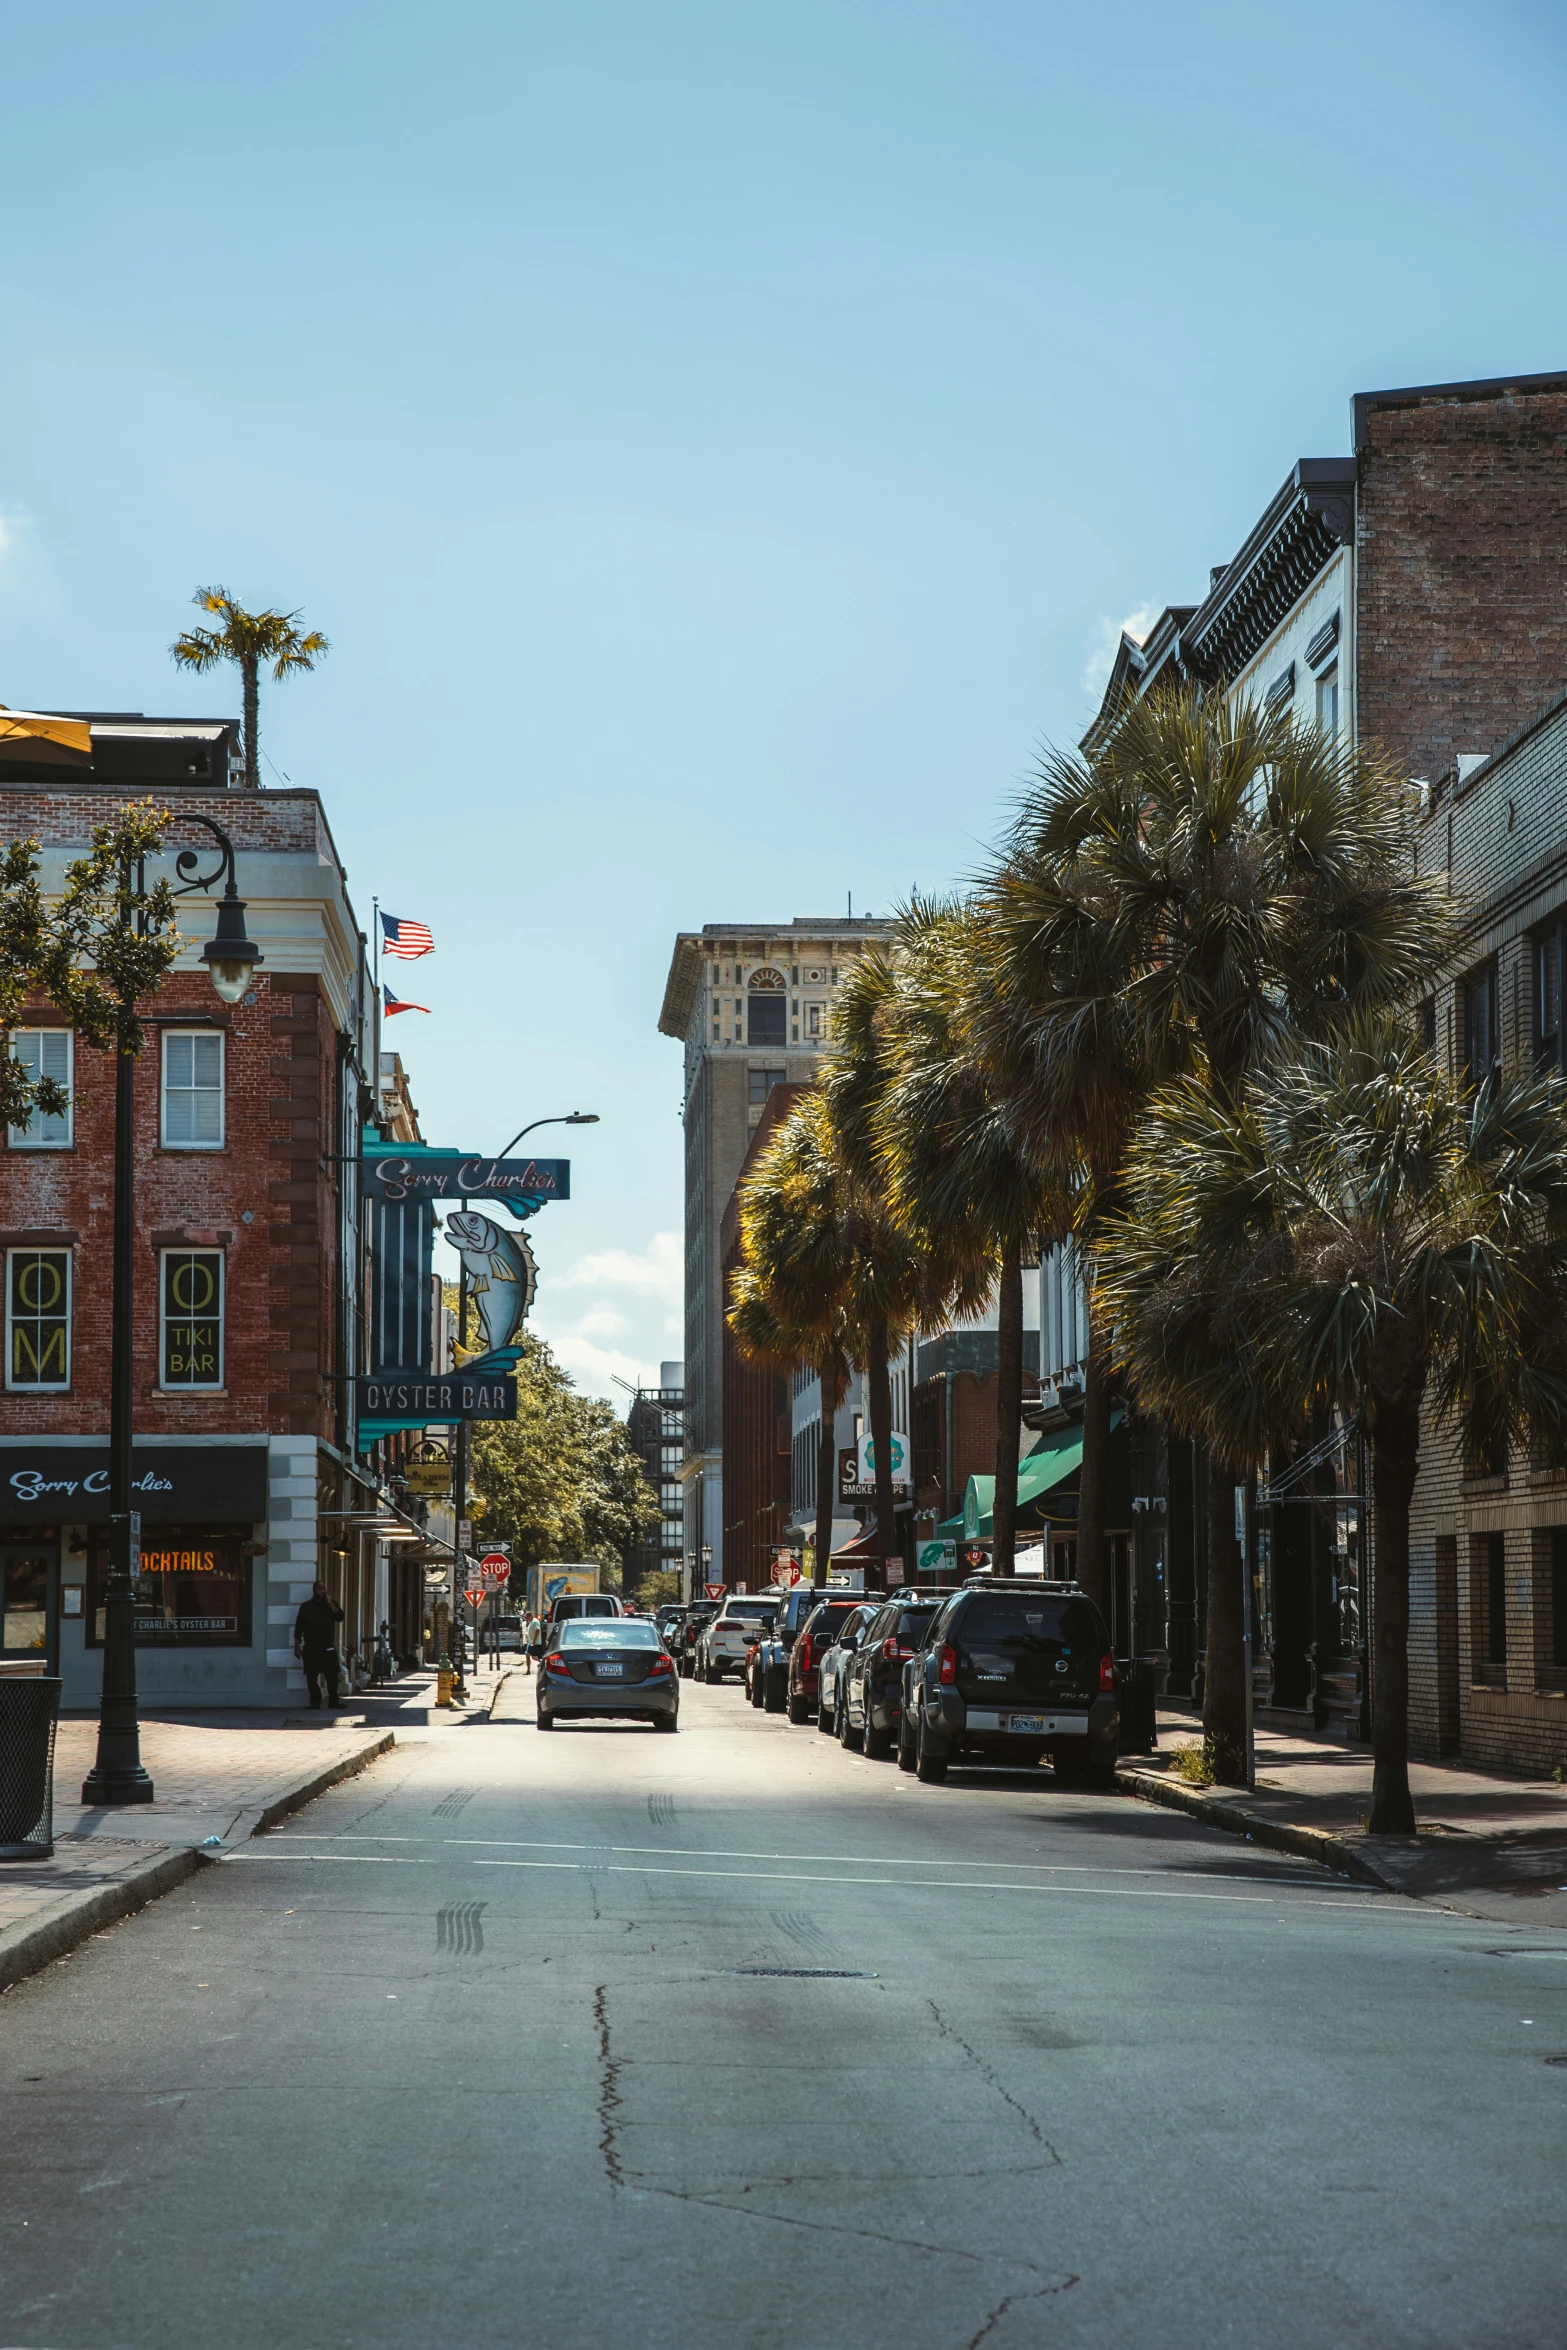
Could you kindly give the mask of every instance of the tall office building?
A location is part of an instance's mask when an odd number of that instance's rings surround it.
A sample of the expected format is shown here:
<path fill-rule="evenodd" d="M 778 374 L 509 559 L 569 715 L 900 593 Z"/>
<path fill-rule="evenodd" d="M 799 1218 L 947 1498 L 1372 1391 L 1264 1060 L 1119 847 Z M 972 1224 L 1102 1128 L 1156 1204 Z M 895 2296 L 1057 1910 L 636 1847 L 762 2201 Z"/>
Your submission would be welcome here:
<path fill-rule="evenodd" d="M 713 923 L 676 939 L 659 1022 L 660 1031 L 684 1046 L 685 1234 L 685 1551 L 696 1581 L 724 1578 L 722 1471 L 722 1291 L 720 1227 L 752 1133 L 774 1084 L 809 1082 L 829 1032 L 833 1002 L 854 962 L 868 944 L 889 935 L 891 923 L 873 916 L 835 920 L 796 919 L 788 925 L 752 926 Z"/>

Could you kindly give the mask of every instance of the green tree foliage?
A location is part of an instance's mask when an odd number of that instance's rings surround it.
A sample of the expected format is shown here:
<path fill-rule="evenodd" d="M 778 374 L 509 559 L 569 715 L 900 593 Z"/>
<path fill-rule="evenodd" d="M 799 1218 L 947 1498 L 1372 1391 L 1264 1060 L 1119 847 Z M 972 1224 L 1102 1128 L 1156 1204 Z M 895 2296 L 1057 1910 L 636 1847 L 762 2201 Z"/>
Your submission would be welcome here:
<path fill-rule="evenodd" d="M 175 902 L 166 881 L 136 895 L 137 862 L 160 848 L 168 814 L 148 804 L 122 807 L 114 821 L 95 826 L 89 853 L 68 865 L 62 894 L 50 899 L 39 880 L 37 840 L 14 840 L 0 854 L 0 1031 L 21 1025 L 28 999 L 39 994 L 68 1018 L 84 1043 L 97 1050 L 140 1050 L 141 1031 L 133 1013 L 136 999 L 158 987 L 179 952 Z M 33 1081 L 8 1051 L 0 1060 L 0 1124 L 21 1124 L 35 1110 L 63 1113 L 69 1099 L 52 1080 Z"/>
<path fill-rule="evenodd" d="M 518 1413 L 512 1422 L 476 1423 L 471 1438 L 470 1483 L 486 1499 L 485 1536 L 509 1538 L 518 1567 L 549 1560 L 594 1561 L 613 1569 L 660 1524 L 660 1505 L 624 1425 L 607 1403 L 580 1395 L 543 1340 L 525 1334 L 517 1370 Z"/>
<path fill-rule="evenodd" d="M 1567 1428 L 1567 1096 L 1558 1080 L 1510 1068 L 1472 1094 L 1385 1020 L 1324 1044 L 1302 1046 L 1229 1100 L 1190 1077 L 1157 1099 L 1128 1157 L 1128 1212 L 1103 1237 L 1099 1273 L 1138 1394 L 1231 1458 L 1252 1458 L 1337 1412 L 1358 1415 L 1372 1445 L 1375 1636 L 1373 1834 L 1415 1832 L 1407 1771 L 1409 1522 L 1424 1408 L 1490 1442 L 1530 1438 L 1548 1458 Z"/>
<path fill-rule="evenodd" d="M 169 650 L 176 664 L 200 674 L 227 662 L 239 667 L 242 679 L 244 787 L 259 790 L 259 669 L 267 665 L 278 683 L 295 672 L 308 672 L 331 648 L 321 631 L 300 632 L 295 625 L 299 614 L 267 610 L 252 614 L 220 587 L 199 589 L 193 599 L 198 608 L 218 618 L 218 628 L 199 627 L 183 633 Z"/>

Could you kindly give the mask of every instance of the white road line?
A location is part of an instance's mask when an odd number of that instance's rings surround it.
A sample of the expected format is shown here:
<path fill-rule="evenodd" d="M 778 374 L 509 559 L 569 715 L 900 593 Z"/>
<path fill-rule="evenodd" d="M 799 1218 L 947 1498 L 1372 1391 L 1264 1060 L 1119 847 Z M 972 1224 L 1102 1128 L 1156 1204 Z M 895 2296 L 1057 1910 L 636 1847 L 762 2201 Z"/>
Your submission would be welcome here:
<path fill-rule="evenodd" d="M 892 1868 L 937 1867 L 951 1870 L 974 1865 L 972 1858 L 949 1863 L 924 1856 L 906 1860 L 887 1856 L 799 1854 L 713 1848 L 687 1848 L 628 1846 L 606 1841 L 602 1844 L 557 1840 L 419 1838 L 346 1831 L 336 1836 L 324 1833 L 282 1831 L 275 1840 L 337 1844 L 362 1841 L 428 1844 L 469 1849 L 499 1849 L 523 1851 L 598 1851 L 638 1854 L 664 1859 L 725 1859 L 814 1862 L 824 1866 L 858 1866 Z M 1069 1873 L 1099 1875 L 1141 1875 L 1226 1878 L 1233 1872 L 1103 1864 L 1029 1863 L 992 1860 L 981 1865 L 1046 1873 Z M 1278 1871 L 1258 1871 L 1257 1883 L 1321 1885 L 1326 1871 L 1287 1874 Z M 1375 1898 L 1375 1889 L 1367 1888 L 1368 1896 Z"/>

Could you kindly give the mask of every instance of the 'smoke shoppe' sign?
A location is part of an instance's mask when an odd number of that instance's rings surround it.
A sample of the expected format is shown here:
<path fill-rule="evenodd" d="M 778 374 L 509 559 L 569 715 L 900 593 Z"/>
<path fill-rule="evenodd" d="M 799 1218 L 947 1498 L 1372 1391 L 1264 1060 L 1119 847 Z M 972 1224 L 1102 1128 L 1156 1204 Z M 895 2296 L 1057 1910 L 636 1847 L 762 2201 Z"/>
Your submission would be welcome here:
<path fill-rule="evenodd" d="M 382 1377 L 360 1376 L 357 1385 L 360 1420 L 402 1420 L 411 1425 L 458 1420 L 495 1420 L 515 1418 L 517 1405 L 516 1379 L 508 1375 L 475 1375 L 458 1372 L 441 1375 L 398 1373 Z"/>
<path fill-rule="evenodd" d="M 147 1521 L 258 1521 L 267 1516 L 267 1445 L 136 1445 L 133 1451 L 132 1505 Z M 0 1445 L 0 1524 L 106 1523 L 110 1517 L 108 1445 L 48 1445 Z"/>

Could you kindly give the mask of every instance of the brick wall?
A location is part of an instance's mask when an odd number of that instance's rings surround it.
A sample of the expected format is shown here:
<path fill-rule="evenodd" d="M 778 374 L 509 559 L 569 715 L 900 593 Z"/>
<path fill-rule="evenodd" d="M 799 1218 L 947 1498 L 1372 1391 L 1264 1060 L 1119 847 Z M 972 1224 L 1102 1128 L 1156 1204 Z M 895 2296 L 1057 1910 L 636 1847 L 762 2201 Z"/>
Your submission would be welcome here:
<path fill-rule="evenodd" d="M 1459 752 L 1493 752 L 1534 711 L 1567 686 L 1567 387 L 1360 404 L 1357 533 L 1358 718 L 1362 732 L 1388 746 L 1408 772 L 1434 779 L 1450 768 Z"/>
<path fill-rule="evenodd" d="M 143 1008 L 149 1025 L 136 1082 L 136 1428 L 141 1436 L 265 1432 L 334 1436 L 333 1362 L 337 1171 L 327 1155 L 342 1147 L 334 1132 L 335 1031 L 315 976 L 260 972 L 241 1005 L 220 1005 L 204 973 L 178 971 Z M 101 1434 L 108 1432 L 115 1081 L 111 1057 L 86 1051 L 77 1040 L 73 1139 L 70 1150 L 0 1150 L 0 1234 L 36 1244 L 48 1229 L 69 1234 L 73 1251 L 72 1386 L 68 1393 L 4 1394 L 4 1425 L 13 1433 Z M 167 1392 L 158 1386 L 158 1249 L 182 1241 L 224 1249 L 227 1276 L 224 1392 Z M 159 1132 L 161 1038 L 168 1025 L 220 1028 L 225 1038 L 225 1143 L 220 1150 L 166 1149 Z"/>

